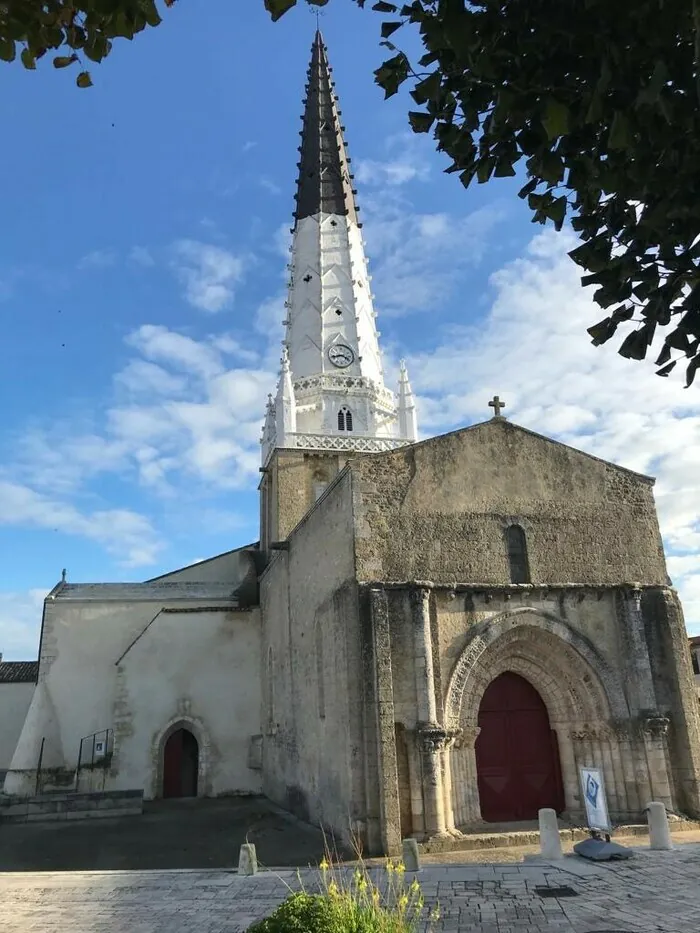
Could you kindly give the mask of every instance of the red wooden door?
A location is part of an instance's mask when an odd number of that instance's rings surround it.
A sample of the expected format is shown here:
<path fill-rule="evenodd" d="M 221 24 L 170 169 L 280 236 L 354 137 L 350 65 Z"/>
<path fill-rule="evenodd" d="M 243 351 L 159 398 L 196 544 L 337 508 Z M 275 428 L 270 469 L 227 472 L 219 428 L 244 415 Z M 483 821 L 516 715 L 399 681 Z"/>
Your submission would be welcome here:
<path fill-rule="evenodd" d="M 185 729 L 179 729 L 171 734 L 166 742 L 164 750 L 163 775 L 163 797 L 168 798 L 197 796 L 198 754 L 198 742 L 192 733 Z"/>
<path fill-rule="evenodd" d="M 479 709 L 478 724 L 481 730 L 475 746 L 478 783 L 482 816 L 486 822 L 503 822 L 536 819 L 540 808 L 550 807 L 561 813 L 564 807 L 556 737 L 550 727 L 547 710 L 539 694 L 527 680 L 512 672 L 505 672 L 494 679 L 485 692 Z"/>

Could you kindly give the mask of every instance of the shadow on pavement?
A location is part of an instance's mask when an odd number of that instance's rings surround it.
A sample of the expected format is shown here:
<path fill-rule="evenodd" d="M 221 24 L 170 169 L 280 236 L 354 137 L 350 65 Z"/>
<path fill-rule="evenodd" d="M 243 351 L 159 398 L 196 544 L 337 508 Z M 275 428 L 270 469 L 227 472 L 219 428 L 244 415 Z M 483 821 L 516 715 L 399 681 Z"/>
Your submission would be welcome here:
<path fill-rule="evenodd" d="M 227 798 L 145 802 L 143 816 L 50 823 L 8 823 L 0 825 L 0 871 L 70 871 L 89 870 L 216 869 L 237 867 L 240 844 L 247 841 L 255 844 L 260 867 L 294 867 L 318 864 L 324 853 L 324 838 L 320 830 L 286 815 L 263 798 Z"/>

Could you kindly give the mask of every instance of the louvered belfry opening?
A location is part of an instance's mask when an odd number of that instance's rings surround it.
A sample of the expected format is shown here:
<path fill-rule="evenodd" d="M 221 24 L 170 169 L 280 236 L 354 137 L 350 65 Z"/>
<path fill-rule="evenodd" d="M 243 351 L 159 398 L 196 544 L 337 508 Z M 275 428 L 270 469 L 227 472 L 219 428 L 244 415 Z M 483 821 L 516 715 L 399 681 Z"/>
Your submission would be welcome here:
<path fill-rule="evenodd" d="M 306 90 L 296 201 L 295 221 L 321 213 L 339 215 L 348 215 L 352 221 L 357 222 L 357 215 L 342 127 L 330 75 L 331 71 L 321 33 L 317 31 L 314 40 Z"/>

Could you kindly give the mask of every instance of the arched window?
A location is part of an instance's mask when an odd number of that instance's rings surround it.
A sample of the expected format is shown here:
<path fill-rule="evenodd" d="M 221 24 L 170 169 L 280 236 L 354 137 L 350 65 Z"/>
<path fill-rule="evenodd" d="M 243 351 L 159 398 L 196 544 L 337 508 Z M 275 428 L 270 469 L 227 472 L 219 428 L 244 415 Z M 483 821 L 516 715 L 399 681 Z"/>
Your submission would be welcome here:
<path fill-rule="evenodd" d="M 506 537 L 511 583 L 530 583 L 530 576 L 525 531 L 518 525 L 510 525 L 506 531 Z"/>
<path fill-rule="evenodd" d="M 351 432 L 353 429 L 352 412 L 346 407 L 342 407 L 338 413 L 338 431 L 347 431 Z"/>

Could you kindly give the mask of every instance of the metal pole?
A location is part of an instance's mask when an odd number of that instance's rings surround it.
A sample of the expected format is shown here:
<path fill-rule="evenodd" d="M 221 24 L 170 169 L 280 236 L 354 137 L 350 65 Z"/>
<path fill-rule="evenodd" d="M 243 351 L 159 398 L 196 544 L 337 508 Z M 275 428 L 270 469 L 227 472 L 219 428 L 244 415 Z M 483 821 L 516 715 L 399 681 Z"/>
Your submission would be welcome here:
<path fill-rule="evenodd" d="M 35 789 L 35 796 L 39 796 L 40 788 L 41 769 L 42 765 L 45 739 L 46 738 L 42 737 L 39 756 L 38 761 L 36 774 Z"/>

